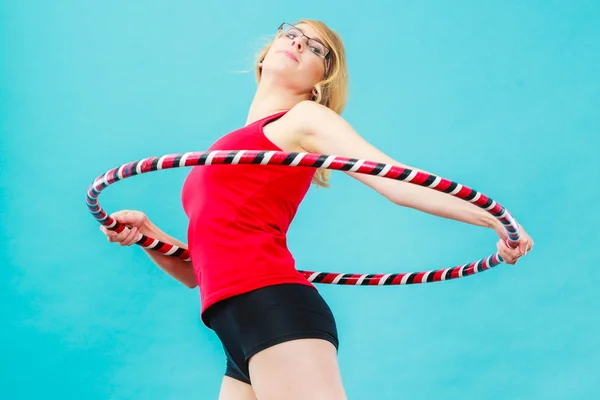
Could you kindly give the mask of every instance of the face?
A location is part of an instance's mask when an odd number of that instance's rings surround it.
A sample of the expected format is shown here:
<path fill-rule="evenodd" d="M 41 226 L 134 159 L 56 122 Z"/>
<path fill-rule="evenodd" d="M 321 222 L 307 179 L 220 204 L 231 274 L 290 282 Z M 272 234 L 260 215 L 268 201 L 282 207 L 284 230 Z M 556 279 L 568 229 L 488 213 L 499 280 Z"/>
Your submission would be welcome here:
<path fill-rule="evenodd" d="M 314 85 L 324 78 L 326 71 L 326 64 L 329 51 L 323 39 L 316 30 L 307 24 L 290 25 L 284 24 L 280 29 L 275 39 L 265 57 L 262 64 L 262 73 L 270 74 L 275 73 L 285 78 L 285 83 L 300 91 L 311 92 Z"/>

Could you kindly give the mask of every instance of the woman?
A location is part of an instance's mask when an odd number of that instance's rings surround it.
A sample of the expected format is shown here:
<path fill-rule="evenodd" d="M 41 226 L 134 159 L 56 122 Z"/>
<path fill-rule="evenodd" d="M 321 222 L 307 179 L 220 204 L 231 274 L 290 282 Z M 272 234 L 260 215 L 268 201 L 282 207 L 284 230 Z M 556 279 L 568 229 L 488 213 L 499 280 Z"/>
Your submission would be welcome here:
<path fill-rule="evenodd" d="M 174 278 L 191 288 L 200 287 L 202 305 L 201 316 L 205 324 L 216 332 L 223 345 L 227 360 L 220 396 L 221 400 L 320 399 L 346 399 L 337 361 L 338 338 L 334 317 L 314 286 L 296 271 L 293 258 L 286 246 L 286 232 L 311 182 L 320 186 L 327 186 L 328 171 L 294 167 L 242 165 L 215 165 L 192 168 L 183 187 L 183 206 L 189 218 L 188 241 L 193 265 L 147 250 L 152 260 Z M 337 34 L 319 21 L 305 20 L 293 25 L 281 24 L 274 40 L 261 52 L 257 66 L 258 87 L 245 126 L 224 136 L 211 146 L 210 150 L 269 150 L 331 154 L 402 165 L 367 143 L 340 116 L 346 102 L 347 76 L 344 48 Z M 431 214 L 493 229 L 499 234 L 498 249 L 505 262 L 513 264 L 533 246 L 531 238 L 523 231 L 519 249 L 507 248 L 505 232 L 496 219 L 472 204 L 432 190 L 401 182 L 362 174 L 347 173 L 399 205 L 414 208 Z M 109 240 L 126 246 L 134 244 L 138 232 L 187 248 L 185 244 L 159 230 L 140 211 L 120 211 L 112 217 L 130 227 L 119 234 L 102 228 Z"/>

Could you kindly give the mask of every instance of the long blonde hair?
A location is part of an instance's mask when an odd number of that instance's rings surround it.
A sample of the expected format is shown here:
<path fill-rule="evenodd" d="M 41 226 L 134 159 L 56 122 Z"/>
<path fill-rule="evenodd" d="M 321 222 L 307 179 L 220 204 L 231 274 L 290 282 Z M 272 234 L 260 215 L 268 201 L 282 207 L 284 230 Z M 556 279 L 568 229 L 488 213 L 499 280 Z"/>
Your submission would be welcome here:
<path fill-rule="evenodd" d="M 348 95 L 348 75 L 345 51 L 342 40 L 336 32 L 332 30 L 324 23 L 320 21 L 305 19 L 295 23 L 292 25 L 305 24 L 309 25 L 317 31 L 327 47 L 331 50 L 326 61 L 327 69 L 325 78 L 314 86 L 317 94 L 312 100 L 329 108 L 338 114 L 341 114 L 345 108 Z M 318 169 L 313 178 L 313 184 L 323 187 L 329 187 L 328 181 L 330 171 L 326 169 Z M 272 43 L 272 40 L 259 52 L 256 64 L 255 72 L 257 82 L 260 82 L 261 74 L 261 69 L 259 65 L 265 57 Z"/>

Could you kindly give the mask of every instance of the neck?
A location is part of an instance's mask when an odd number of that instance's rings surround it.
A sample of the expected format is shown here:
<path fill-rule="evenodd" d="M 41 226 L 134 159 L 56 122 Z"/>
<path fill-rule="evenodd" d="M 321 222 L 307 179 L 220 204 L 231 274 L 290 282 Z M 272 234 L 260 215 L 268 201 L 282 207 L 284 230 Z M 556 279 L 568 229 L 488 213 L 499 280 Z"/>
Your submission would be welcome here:
<path fill-rule="evenodd" d="M 309 98 L 307 94 L 299 93 L 288 87 L 275 84 L 263 78 L 259 84 L 250 107 L 246 124 L 247 125 L 273 114 L 291 109 L 300 102 Z"/>

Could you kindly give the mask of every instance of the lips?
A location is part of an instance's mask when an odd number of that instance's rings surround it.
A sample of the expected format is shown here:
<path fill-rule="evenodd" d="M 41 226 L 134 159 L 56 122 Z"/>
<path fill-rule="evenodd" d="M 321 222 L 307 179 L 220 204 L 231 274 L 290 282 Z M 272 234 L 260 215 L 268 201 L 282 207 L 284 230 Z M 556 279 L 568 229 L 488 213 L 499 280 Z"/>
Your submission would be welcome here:
<path fill-rule="evenodd" d="M 285 55 L 289 58 L 295 61 L 296 62 L 298 62 L 298 60 L 294 54 L 292 52 L 288 51 L 281 51 L 279 52 Z"/>

